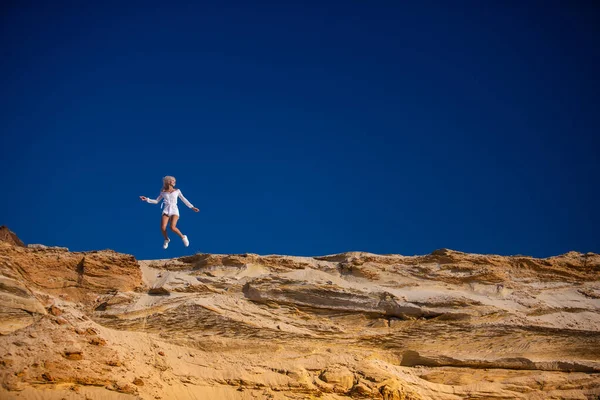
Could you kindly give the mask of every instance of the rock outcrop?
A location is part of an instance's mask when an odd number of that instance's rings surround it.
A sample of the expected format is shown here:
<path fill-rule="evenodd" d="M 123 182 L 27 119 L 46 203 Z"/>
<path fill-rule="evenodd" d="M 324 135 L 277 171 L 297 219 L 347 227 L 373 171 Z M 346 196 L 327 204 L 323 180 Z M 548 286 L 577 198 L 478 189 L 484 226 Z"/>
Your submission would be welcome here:
<path fill-rule="evenodd" d="M 7 226 L 2 225 L 4 226 L 0 226 L 0 242 L 3 242 L 22 247 L 25 247 L 25 245 L 17 236 L 14 232 L 10 231 Z"/>
<path fill-rule="evenodd" d="M 53 248 L 28 248 L 0 242 L 0 398 L 32 398 L 199 399 L 423 399 L 596 399 L 600 394 L 600 255 L 574 253 L 543 259 L 470 254 L 444 249 L 422 256 L 378 255 L 366 253 L 347 253 L 321 257 L 198 254 L 177 259 L 144 261 L 110 251 L 75 253 Z"/>

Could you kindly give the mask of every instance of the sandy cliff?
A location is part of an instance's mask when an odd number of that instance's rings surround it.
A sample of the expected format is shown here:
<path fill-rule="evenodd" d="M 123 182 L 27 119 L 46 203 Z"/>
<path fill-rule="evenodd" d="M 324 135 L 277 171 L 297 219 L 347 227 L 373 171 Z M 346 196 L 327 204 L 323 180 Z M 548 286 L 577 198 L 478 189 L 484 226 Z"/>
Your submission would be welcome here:
<path fill-rule="evenodd" d="M 364 253 L 348 253 L 319 257 L 198 254 L 178 259 L 139 261 L 132 256 L 108 251 L 77 253 L 61 248 L 29 248 L 13 240 L 0 242 L 0 397 L 4 399 L 356 399 L 597 399 L 600 394 L 600 254 L 571 253 L 545 259 L 469 254 L 443 249 L 424 256 L 379 255 Z"/>

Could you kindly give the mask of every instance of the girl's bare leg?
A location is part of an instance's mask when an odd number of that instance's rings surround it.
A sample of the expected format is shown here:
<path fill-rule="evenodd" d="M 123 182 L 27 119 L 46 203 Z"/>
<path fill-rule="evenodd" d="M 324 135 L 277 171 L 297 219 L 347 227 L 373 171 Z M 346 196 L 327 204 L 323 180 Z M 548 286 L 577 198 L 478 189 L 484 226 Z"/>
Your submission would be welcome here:
<path fill-rule="evenodd" d="M 169 218 L 167 215 L 163 214 L 161 218 L 161 231 L 166 241 L 167 239 L 168 241 L 167 228 L 167 224 L 169 220 Z"/>
<path fill-rule="evenodd" d="M 175 215 L 174 215 L 172 216 L 171 217 L 171 222 L 170 226 L 172 231 L 177 234 L 181 239 L 184 236 L 176 226 L 179 216 Z"/>

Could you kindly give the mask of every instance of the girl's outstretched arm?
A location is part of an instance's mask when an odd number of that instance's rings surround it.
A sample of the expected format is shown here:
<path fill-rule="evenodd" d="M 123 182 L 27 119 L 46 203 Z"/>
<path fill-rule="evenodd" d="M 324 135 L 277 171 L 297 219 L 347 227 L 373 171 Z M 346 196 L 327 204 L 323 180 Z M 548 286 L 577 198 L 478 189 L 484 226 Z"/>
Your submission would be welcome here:
<path fill-rule="evenodd" d="M 199 209 L 193 206 L 183 195 L 181 191 L 179 189 L 178 196 L 186 205 L 187 206 L 192 209 L 196 212 L 200 211 L 199 210 Z"/>
<path fill-rule="evenodd" d="M 163 196 L 163 194 L 161 193 L 156 200 L 148 198 L 144 196 L 140 196 L 140 198 L 142 201 L 146 201 L 148 203 L 153 204 L 157 204 Z"/>

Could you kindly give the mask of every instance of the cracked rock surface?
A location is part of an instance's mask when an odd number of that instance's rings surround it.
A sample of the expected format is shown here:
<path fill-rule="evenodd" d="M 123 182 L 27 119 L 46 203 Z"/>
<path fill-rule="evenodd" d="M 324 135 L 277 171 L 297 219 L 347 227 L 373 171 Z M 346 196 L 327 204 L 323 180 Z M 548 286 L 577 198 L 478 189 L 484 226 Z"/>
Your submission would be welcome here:
<path fill-rule="evenodd" d="M 374 399 L 597 399 L 600 394 L 600 255 L 573 252 L 544 259 L 519 256 L 475 255 L 444 249 L 422 256 L 380 255 L 356 252 L 317 257 L 200 254 L 174 259 L 140 261 L 129 255 L 108 251 L 78 253 L 45 246 L 24 247 L 13 242 L 0 242 L 0 395 L 2 399 Z"/>

